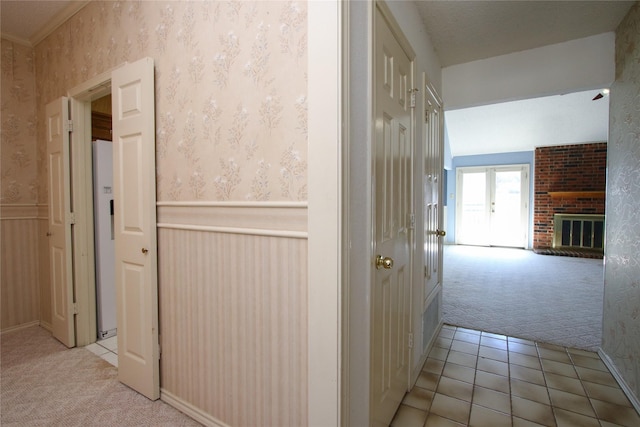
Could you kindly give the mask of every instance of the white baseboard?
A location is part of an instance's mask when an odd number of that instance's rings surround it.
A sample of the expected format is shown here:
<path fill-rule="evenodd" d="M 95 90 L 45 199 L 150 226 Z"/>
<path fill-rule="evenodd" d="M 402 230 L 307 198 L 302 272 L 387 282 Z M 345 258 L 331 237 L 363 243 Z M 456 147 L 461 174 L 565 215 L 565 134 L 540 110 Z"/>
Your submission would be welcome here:
<path fill-rule="evenodd" d="M 41 323 L 40 322 L 36 320 L 37 321 L 33 321 L 26 323 L 6 328 L 1 331 L 0 334 L 3 334 L 20 330 L 28 328 L 33 326 L 37 326 Z"/>
<path fill-rule="evenodd" d="M 230 426 L 206 413 L 187 402 L 167 391 L 163 389 L 161 389 L 160 399 L 171 406 L 204 425 L 211 427 L 230 427 Z"/>
<path fill-rule="evenodd" d="M 609 370 L 612 374 L 635 409 L 640 415 L 640 401 L 638 397 L 634 394 L 633 390 L 629 387 L 624 379 L 618 370 L 612 359 L 606 354 L 603 349 L 599 347 L 598 354 Z"/>

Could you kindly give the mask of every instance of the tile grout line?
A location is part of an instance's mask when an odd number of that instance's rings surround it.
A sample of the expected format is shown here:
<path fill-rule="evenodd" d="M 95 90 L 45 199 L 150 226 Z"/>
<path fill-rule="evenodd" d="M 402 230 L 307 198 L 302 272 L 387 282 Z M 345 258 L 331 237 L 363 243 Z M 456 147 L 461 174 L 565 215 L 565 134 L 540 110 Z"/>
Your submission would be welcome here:
<path fill-rule="evenodd" d="M 567 346 L 555 346 L 559 348 L 547 348 L 539 342 L 532 342 L 532 346 L 535 351 L 542 376 L 543 384 L 546 390 L 546 395 L 549 400 L 549 405 L 555 425 L 560 418 L 558 411 L 562 410 L 577 416 L 589 418 L 599 423 L 601 420 L 585 385 L 585 381 L 577 370 L 578 366 L 574 356 L 579 356 L 579 353 L 574 355 Z M 549 376 L 552 372 L 548 371 L 543 364 L 543 360 L 547 360 L 557 363 L 569 365 L 571 370 L 580 385 L 579 392 L 572 391 L 561 388 L 550 387 Z M 551 392 L 552 388 L 561 392 L 575 395 L 575 396 L 588 399 L 589 407 L 592 411 L 593 415 L 589 415 L 574 408 L 563 408 L 554 404 L 552 399 Z M 475 399 L 475 393 L 477 385 L 480 358 L 494 360 L 490 356 L 484 357 L 479 354 L 482 346 L 483 331 L 478 331 L 478 342 L 475 356 L 474 371 L 471 397 L 469 403 L 469 412 L 467 418 L 467 425 L 471 425 L 472 412 Z M 511 345 L 519 341 L 512 342 L 505 336 L 507 367 L 507 373 L 506 377 L 508 384 L 510 419 L 513 426 L 515 415 L 513 409 L 512 364 L 512 352 L 519 353 L 511 349 Z M 455 341 L 466 343 L 465 339 L 456 339 L 459 327 L 452 327 L 453 335 L 450 337 L 440 337 L 447 340 L 447 347 L 442 347 L 446 352 L 443 368 L 438 377 L 433 394 L 435 398 L 444 375 L 444 367 L 449 363 L 456 364 L 449 359 Z M 553 355 L 543 355 L 542 349 L 558 352 L 563 355 L 562 361 L 551 356 Z M 433 398 L 425 410 L 426 413 L 425 424 L 431 414 L 434 399 Z M 568 370 L 563 373 L 559 372 L 554 374 L 568 379 L 572 379 L 573 375 L 567 375 Z M 595 358 L 595 360 L 601 360 L 600 356 Z M 531 400 L 523 396 L 522 399 Z M 502 412 L 494 408 L 493 411 Z M 521 381 L 529 383 L 526 379 Z M 461 334 L 467 331 L 460 331 Z M 595 367 L 590 369 L 598 370 Z M 525 367 L 528 365 L 521 365 Z M 564 357 L 566 357 L 566 363 Z"/>
<path fill-rule="evenodd" d="M 588 400 L 589 406 L 593 411 L 596 420 L 600 421 L 598 414 L 587 389 L 584 384 L 583 378 L 578 371 L 576 367 L 575 362 L 570 351 L 566 348 L 565 348 L 569 358 L 575 371 L 578 378 L 586 399 Z"/>
<path fill-rule="evenodd" d="M 549 405 L 554 418 L 554 422 L 557 426 L 557 414 L 555 406 L 552 399 L 549 385 L 547 379 L 547 371 L 544 367 L 542 360 L 543 359 L 538 342 L 535 342 L 536 353 L 538 354 L 538 362 L 539 362 L 548 399 L 549 399 Z M 565 347 L 565 352 L 568 353 L 566 349 Z"/>
<path fill-rule="evenodd" d="M 505 336 L 507 347 L 507 356 L 508 378 L 507 376 L 509 391 L 509 396 L 510 416 L 512 427 L 514 423 L 513 397 L 512 399 L 513 393 L 511 379 L 511 355 L 510 344 L 509 340 L 507 336 Z"/>

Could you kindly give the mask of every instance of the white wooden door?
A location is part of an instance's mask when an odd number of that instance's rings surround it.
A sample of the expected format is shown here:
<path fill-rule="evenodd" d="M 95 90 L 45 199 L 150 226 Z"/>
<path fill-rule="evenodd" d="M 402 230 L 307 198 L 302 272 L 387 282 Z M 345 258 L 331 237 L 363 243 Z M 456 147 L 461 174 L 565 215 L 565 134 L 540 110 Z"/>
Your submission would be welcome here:
<path fill-rule="evenodd" d="M 71 224 L 72 220 L 70 202 L 69 113 L 68 100 L 65 96 L 46 106 L 47 134 L 47 151 L 49 182 L 49 214 L 48 241 L 50 264 L 51 297 L 52 309 L 52 335 L 68 347 L 75 347 L 75 337 L 72 260 L 71 255 Z"/>
<path fill-rule="evenodd" d="M 154 67 L 152 58 L 145 58 L 115 70 L 112 74 L 112 98 L 114 158 L 114 180 L 117 318 L 118 332 L 118 364 L 119 380 L 152 400 L 159 398 L 159 360 L 158 327 L 156 226 L 154 80 Z"/>
<path fill-rule="evenodd" d="M 436 96 L 429 87 L 425 87 L 425 100 L 424 125 L 424 168 L 425 172 L 424 183 L 424 195 L 425 249 L 424 253 L 425 271 L 425 290 L 424 295 L 426 308 L 427 301 L 431 299 L 431 294 L 441 282 L 442 276 L 441 268 L 442 264 L 442 238 L 447 233 L 442 228 L 442 209 L 440 202 L 442 183 L 443 163 L 442 144 L 443 146 L 442 132 L 443 126 L 442 107 Z"/>
<path fill-rule="evenodd" d="M 412 125 L 410 99 L 412 84 L 412 64 L 391 31 L 382 14 L 376 10 L 375 51 L 375 150 L 374 154 L 375 240 L 374 279 L 372 297 L 372 311 L 371 420 L 373 425 L 389 425 L 408 387 L 409 358 L 408 337 L 410 322 L 409 296 L 411 284 L 409 243 L 411 203 Z"/>

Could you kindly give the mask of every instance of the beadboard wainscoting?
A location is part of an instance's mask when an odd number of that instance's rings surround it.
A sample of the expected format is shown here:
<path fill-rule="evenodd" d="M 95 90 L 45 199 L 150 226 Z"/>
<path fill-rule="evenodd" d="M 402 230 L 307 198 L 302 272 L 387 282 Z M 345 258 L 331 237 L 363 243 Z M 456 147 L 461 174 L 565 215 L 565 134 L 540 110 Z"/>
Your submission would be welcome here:
<path fill-rule="evenodd" d="M 160 325 L 162 399 L 202 422 L 209 425 L 305 425 L 307 417 L 307 203 L 182 203 L 158 202 L 159 317 Z"/>
<path fill-rule="evenodd" d="M 3 332 L 14 329 L 39 323 L 40 318 L 39 257 L 39 207 L 33 204 L 0 205 L 1 243 L 1 287 L 0 328 Z"/>

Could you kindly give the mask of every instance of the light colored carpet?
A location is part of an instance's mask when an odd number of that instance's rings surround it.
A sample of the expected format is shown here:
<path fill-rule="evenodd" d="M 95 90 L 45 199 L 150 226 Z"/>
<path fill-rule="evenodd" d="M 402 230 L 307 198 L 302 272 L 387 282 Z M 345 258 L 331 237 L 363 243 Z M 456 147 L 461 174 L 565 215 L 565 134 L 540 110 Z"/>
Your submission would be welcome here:
<path fill-rule="evenodd" d="M 0 425 L 5 426 L 200 426 L 200 424 L 161 401 L 151 401 L 117 381 L 117 369 L 102 359 L 83 348 L 67 349 L 42 328 L 36 326 L 7 333 L 1 335 L 0 384 Z"/>
<path fill-rule="evenodd" d="M 445 323 L 485 331 L 570 347 L 595 351 L 600 347 L 602 331 L 603 289 L 603 260 L 534 254 L 531 250 L 444 245 L 443 291 L 443 318 Z"/>

